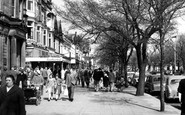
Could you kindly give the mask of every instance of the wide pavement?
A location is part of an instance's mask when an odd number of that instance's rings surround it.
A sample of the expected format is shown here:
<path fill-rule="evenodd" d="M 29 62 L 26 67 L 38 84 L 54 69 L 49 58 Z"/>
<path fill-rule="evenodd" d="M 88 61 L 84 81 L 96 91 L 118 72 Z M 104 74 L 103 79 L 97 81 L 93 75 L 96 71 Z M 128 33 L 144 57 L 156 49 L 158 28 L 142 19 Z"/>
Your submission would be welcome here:
<path fill-rule="evenodd" d="M 136 90 L 134 87 L 130 87 L 123 90 L 123 92 L 106 92 L 102 91 L 96 92 L 91 88 L 87 89 L 88 88 L 82 88 L 78 85 L 75 90 L 75 97 L 73 102 L 68 101 L 67 97 L 63 96 L 62 96 L 61 100 L 56 101 L 52 99 L 49 103 L 47 100 L 47 94 L 43 95 L 41 104 L 37 106 L 33 105 L 26 105 L 27 115 L 180 115 L 180 111 L 177 109 L 169 105 L 165 105 L 165 112 L 160 112 L 160 102 L 158 99 L 147 94 L 143 96 L 135 96 L 135 92 Z"/>

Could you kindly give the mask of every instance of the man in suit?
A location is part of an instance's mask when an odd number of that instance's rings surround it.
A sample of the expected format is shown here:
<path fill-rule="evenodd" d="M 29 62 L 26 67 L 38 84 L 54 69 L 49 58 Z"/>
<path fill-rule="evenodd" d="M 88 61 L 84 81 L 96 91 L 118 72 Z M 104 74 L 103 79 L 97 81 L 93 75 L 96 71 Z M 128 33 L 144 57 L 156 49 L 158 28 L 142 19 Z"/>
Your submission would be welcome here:
<path fill-rule="evenodd" d="M 6 85 L 0 88 L 0 115 L 26 115 L 25 106 L 24 96 L 23 93 L 22 89 L 21 89 L 16 85 L 14 85 L 15 81 L 15 79 L 13 75 L 7 75 L 5 79 L 6 79 Z"/>
<path fill-rule="evenodd" d="M 77 73 L 75 69 L 75 66 L 73 66 L 71 72 L 67 72 L 66 75 L 66 84 L 68 88 L 68 91 L 69 101 L 73 102 L 72 101 L 74 100 L 73 96 L 74 98 L 74 90 L 77 77 Z"/>

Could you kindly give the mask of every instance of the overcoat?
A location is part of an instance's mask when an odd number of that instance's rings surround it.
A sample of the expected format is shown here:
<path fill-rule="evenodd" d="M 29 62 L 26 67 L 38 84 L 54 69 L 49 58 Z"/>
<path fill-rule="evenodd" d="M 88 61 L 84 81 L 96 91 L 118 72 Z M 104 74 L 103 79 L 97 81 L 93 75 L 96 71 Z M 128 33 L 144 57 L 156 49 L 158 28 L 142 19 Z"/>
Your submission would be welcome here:
<path fill-rule="evenodd" d="M 26 115 L 25 106 L 24 95 L 22 89 L 21 90 L 18 86 L 14 85 L 9 91 L 8 93 L 6 87 L 6 86 L 1 87 L 0 90 L 0 115 Z"/>

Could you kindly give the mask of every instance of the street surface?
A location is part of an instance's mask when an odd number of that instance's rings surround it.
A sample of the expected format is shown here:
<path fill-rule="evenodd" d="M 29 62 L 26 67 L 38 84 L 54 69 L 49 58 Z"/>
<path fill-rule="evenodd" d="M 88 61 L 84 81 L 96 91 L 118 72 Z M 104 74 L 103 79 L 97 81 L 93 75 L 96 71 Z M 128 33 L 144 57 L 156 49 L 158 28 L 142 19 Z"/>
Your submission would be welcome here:
<path fill-rule="evenodd" d="M 180 115 L 180 111 L 177 109 L 169 105 L 166 105 L 165 112 L 161 112 L 159 111 L 160 107 L 160 101 L 156 98 L 146 94 L 143 96 L 135 96 L 135 88 L 131 87 L 130 87 L 126 89 L 125 88 L 123 92 L 104 92 L 102 91 L 98 92 L 94 92 L 93 88 L 88 89 L 86 88 L 76 87 L 74 101 L 72 102 L 68 101 L 67 97 L 63 96 L 59 101 L 51 100 L 49 103 L 47 100 L 47 95 L 45 92 L 43 96 L 41 104 L 37 106 L 32 104 L 26 105 L 27 115 Z"/>

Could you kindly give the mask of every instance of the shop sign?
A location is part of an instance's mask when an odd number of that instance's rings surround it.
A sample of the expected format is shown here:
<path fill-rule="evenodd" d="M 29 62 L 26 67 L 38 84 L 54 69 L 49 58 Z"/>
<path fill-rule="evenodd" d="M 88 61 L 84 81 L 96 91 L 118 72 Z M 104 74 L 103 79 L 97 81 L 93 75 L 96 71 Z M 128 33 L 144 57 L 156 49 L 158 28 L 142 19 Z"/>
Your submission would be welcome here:
<path fill-rule="evenodd" d="M 47 58 L 47 61 L 62 61 L 62 58 L 60 58 L 54 57 L 56 58 L 52 57 L 54 58 Z"/>

